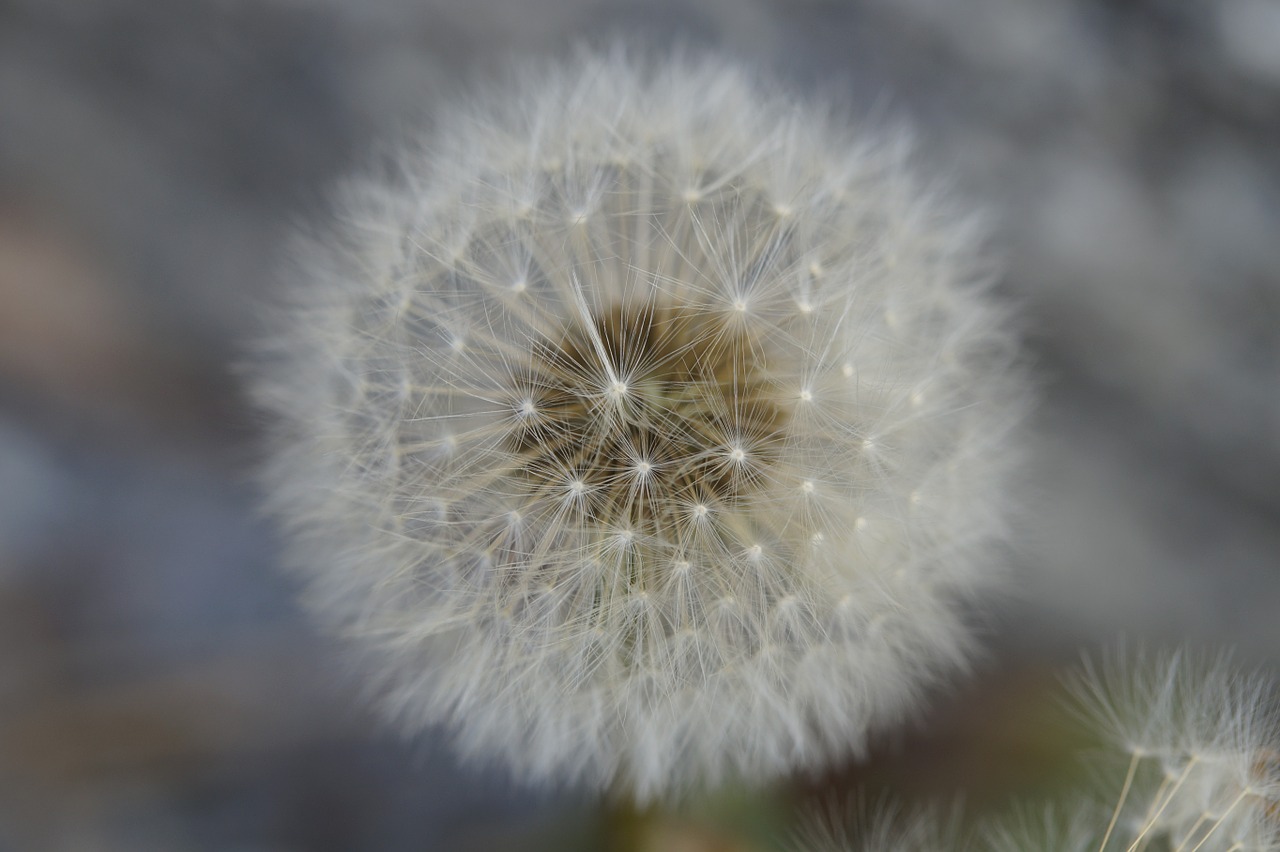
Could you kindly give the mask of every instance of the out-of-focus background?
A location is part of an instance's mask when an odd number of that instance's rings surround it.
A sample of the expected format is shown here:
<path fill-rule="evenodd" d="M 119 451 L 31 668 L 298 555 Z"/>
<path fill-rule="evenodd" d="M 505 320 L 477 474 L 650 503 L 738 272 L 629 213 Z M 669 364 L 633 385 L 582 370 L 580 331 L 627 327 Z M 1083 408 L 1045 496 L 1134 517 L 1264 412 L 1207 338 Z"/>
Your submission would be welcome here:
<path fill-rule="evenodd" d="M 363 703 L 342 647 L 314 632 L 294 602 L 295 584 L 276 569 L 277 539 L 256 514 L 249 480 L 258 428 L 234 366 L 293 223 L 322 216 L 328 186 L 367 160 L 377 143 L 423 121 L 465 78 L 522 55 L 557 55 L 581 37 L 627 36 L 717 46 L 807 89 L 836 95 L 871 122 L 909 120 L 917 129 L 922 161 L 995 216 L 1006 291 L 1022 304 L 1030 360 L 1043 391 L 1016 564 L 1018 593 L 985 622 L 991 652 L 973 685 L 942 697 L 928 729 L 888 744 L 871 770 L 853 768 L 778 793 L 779 810 L 867 775 L 925 793 L 1029 783 L 1060 732 L 1038 714 L 1055 666 L 1118 635 L 1238 647 L 1246 660 L 1280 661 L 1280 3 L 1275 0 L 654 0 L 274 0 L 10 0 L 0 5 L 0 850 L 367 850 L 601 848 L 609 830 L 589 796 L 522 792 L 496 775 L 461 767 L 431 735 L 406 741 L 382 729 Z M 654 849 L 766 849 L 768 830 L 746 825 L 731 798 L 708 807 L 729 830 L 677 820 Z"/>

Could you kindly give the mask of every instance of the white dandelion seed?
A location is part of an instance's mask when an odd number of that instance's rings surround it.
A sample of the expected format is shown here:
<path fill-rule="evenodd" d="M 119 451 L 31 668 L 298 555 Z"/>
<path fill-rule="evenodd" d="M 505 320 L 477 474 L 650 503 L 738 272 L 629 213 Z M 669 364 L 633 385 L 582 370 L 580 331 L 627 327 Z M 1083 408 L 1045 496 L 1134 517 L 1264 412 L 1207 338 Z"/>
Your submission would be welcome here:
<path fill-rule="evenodd" d="M 643 62 L 620 51 L 580 59 L 442 115 L 437 134 L 392 175 L 349 192 L 338 225 L 303 246 L 289 314 L 274 331 L 257 392 L 280 421 L 267 482 L 316 612 L 372 650 L 389 709 L 410 729 L 442 723 L 463 755 L 503 763 L 522 779 L 585 783 L 649 800 L 734 776 L 757 780 L 861 751 L 869 731 L 913 713 L 927 684 L 963 664 L 970 641 L 959 605 L 999 577 L 990 547 L 1003 536 L 1011 432 L 1025 404 L 1009 327 L 978 268 L 973 221 L 949 213 L 903 169 L 899 148 L 835 126 L 820 106 L 798 106 L 720 59 Z"/>

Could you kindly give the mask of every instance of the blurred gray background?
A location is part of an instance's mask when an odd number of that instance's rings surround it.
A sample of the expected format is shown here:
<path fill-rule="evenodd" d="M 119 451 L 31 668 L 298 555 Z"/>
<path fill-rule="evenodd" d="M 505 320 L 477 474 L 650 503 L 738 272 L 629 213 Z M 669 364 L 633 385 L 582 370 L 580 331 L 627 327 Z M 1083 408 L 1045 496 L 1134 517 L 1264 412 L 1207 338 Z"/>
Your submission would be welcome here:
<path fill-rule="evenodd" d="M 797 89 L 835 93 L 860 116 L 915 124 L 924 164 L 994 215 L 1006 291 L 1022 305 L 1030 361 L 1042 390 L 1018 545 L 1016 595 L 984 624 L 991 653 L 976 687 L 944 699 L 944 733 L 883 758 L 902 785 L 928 767 L 935 786 L 1002 755 L 1013 768 L 1037 751 L 1023 730 L 991 730 L 1022 712 L 1021 691 L 1043 688 L 1041 673 L 1125 634 L 1240 648 L 1246 659 L 1280 661 L 1280 0 L 947 0 L 607 2 L 603 0 L 183 0 L 12 0 L 0 4 L 0 850 L 364 850 L 600 848 L 596 806 L 584 796 L 532 794 L 456 763 L 430 735 L 409 742 L 381 729 L 363 704 L 340 646 L 314 633 L 295 605 L 293 581 L 277 572 L 274 534 L 256 515 L 249 479 L 259 426 L 233 368 L 292 225 L 322 215 L 327 187 L 368 159 L 378 142 L 425 121 L 462 80 L 521 55 L 556 55 L 583 37 L 627 36 L 716 46 L 785 78 Z M 662 841 L 672 850 L 768 848 L 691 830 Z"/>

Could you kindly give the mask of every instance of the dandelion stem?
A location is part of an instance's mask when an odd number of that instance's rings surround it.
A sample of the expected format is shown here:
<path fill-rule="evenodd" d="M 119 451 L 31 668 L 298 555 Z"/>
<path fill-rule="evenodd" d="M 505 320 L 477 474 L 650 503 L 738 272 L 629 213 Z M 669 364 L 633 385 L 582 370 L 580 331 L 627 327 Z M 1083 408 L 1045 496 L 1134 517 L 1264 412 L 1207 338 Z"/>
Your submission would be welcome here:
<path fill-rule="evenodd" d="M 1209 816 L 1206 812 L 1201 815 L 1183 837 L 1176 849 L 1175 852 L 1184 852 L 1186 846 L 1198 832 Z"/>
<path fill-rule="evenodd" d="M 1155 813 L 1148 818 L 1142 830 L 1125 852 L 1135 852 L 1140 846 L 1145 837 L 1149 833 L 1188 777 L 1192 769 L 1198 761 L 1198 757 L 1192 757 L 1187 763 L 1182 772 L 1164 797 Z"/>
<path fill-rule="evenodd" d="M 1104 852 L 1116 825 L 1125 803 L 1142 756 L 1140 751 L 1134 751 L 1128 769 L 1118 800 L 1103 838 L 1098 848 L 1098 852 Z"/>
<path fill-rule="evenodd" d="M 1191 852 L 1197 852 L 1213 834 L 1225 821 L 1227 817 L 1250 792 L 1246 789 L 1241 792 L 1232 803 L 1217 820 Z"/>

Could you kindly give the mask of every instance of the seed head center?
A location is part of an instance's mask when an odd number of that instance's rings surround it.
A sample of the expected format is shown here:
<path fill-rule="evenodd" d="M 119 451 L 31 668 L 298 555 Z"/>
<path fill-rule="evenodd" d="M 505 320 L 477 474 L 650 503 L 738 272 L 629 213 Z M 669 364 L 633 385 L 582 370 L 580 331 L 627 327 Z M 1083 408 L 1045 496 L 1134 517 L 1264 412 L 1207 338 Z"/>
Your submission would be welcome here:
<path fill-rule="evenodd" d="M 521 413 L 538 413 L 513 423 L 506 448 L 516 454 L 519 484 L 530 503 L 562 494 L 566 471 L 573 471 L 575 495 L 590 492 L 592 499 L 579 501 L 574 509 L 583 520 L 605 527 L 634 529 L 648 540 L 679 541 L 692 505 L 699 520 L 710 517 L 713 506 L 733 503 L 757 486 L 778 451 L 786 414 L 764 378 L 768 347 L 712 311 L 664 304 L 620 305 L 591 317 L 592 329 L 575 322 L 534 344 L 527 374 L 516 379 L 511 391 Z M 600 406 L 602 386 L 610 405 Z"/>

